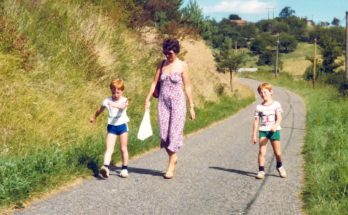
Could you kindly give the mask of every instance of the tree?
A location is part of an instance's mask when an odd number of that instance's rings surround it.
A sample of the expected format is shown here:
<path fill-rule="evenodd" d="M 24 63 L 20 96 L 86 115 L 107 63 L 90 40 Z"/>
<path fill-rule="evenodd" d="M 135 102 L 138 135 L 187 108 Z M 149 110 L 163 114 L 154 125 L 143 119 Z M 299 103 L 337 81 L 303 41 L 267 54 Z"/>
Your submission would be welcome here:
<path fill-rule="evenodd" d="M 294 36 L 299 40 L 305 41 L 308 40 L 308 34 L 307 23 L 306 19 L 297 17 L 298 16 L 292 16 L 285 18 L 280 18 L 276 20 L 280 20 L 278 21 L 285 23 L 289 26 L 289 31 L 287 32 Z"/>
<path fill-rule="evenodd" d="M 280 52 L 287 53 L 291 52 L 295 50 L 297 46 L 297 42 L 296 38 L 292 35 L 286 33 L 282 33 L 279 38 L 280 44 L 279 43 L 280 47 L 279 48 Z"/>
<path fill-rule="evenodd" d="M 319 24 L 319 26 L 323 27 L 327 27 L 331 24 L 329 22 L 325 21 L 321 21 Z"/>
<path fill-rule="evenodd" d="M 304 74 L 303 73 L 303 78 L 308 81 L 311 80 L 313 80 L 313 62 L 314 62 L 312 57 L 308 57 L 307 55 L 306 60 L 307 60 L 311 62 L 311 65 L 307 67 Z M 321 78 L 321 75 L 322 77 L 324 73 L 324 69 L 322 65 L 320 64 L 316 64 L 316 73 L 315 80 L 317 80 Z"/>
<path fill-rule="evenodd" d="M 340 66 L 336 62 L 335 64 L 335 59 L 342 54 L 342 50 L 339 46 L 336 41 L 331 38 L 327 37 L 322 38 L 320 39 L 323 40 L 322 44 L 323 52 L 322 50 L 323 60 L 323 64 L 324 70 L 326 73 L 330 73 L 334 72 L 335 69 Z"/>
<path fill-rule="evenodd" d="M 212 42 L 213 48 L 218 48 L 223 44 L 224 38 L 225 38 L 223 34 L 214 34 L 212 37 Z"/>
<path fill-rule="evenodd" d="M 229 16 L 229 20 L 241 20 L 241 17 L 239 15 L 235 14 L 230 14 Z"/>
<path fill-rule="evenodd" d="M 256 25 L 262 33 L 263 32 L 271 32 L 272 27 L 276 21 L 274 20 L 262 20 L 258 22 L 257 21 Z"/>
<path fill-rule="evenodd" d="M 291 9 L 291 7 L 287 6 L 283 8 L 279 14 L 279 17 L 283 18 L 287 18 L 294 15 L 295 14 L 295 10 Z"/>
<path fill-rule="evenodd" d="M 161 30 L 166 33 L 172 33 L 167 31 L 171 31 L 176 31 L 175 30 L 180 22 L 181 16 L 180 10 L 179 10 L 182 3 L 182 0 L 164 0 L 166 1 L 160 0 L 137 0 L 137 3 L 143 6 L 144 14 L 144 15 L 143 19 L 152 20 L 152 22 L 156 24 L 160 29 Z"/>
<path fill-rule="evenodd" d="M 253 41 L 251 45 L 250 50 L 254 52 L 256 54 L 260 54 L 265 50 L 267 46 L 267 42 L 261 38 L 259 37 Z"/>
<path fill-rule="evenodd" d="M 233 91 L 233 72 L 236 72 L 240 65 L 244 63 L 244 54 L 242 53 L 240 53 L 235 50 L 231 48 L 230 48 L 220 52 L 220 53 L 215 56 L 217 64 L 217 68 L 219 72 L 224 72 L 227 70 L 230 74 L 230 90 Z"/>
<path fill-rule="evenodd" d="M 267 50 L 265 50 L 259 57 L 259 59 L 257 63 L 259 65 L 270 65 L 274 64 L 274 60 L 273 53 L 271 51 Z"/>
<path fill-rule="evenodd" d="M 251 23 L 249 23 L 243 26 L 238 26 L 240 30 L 238 31 L 240 31 L 240 35 L 248 40 L 250 40 L 256 37 L 257 28 L 256 28 L 255 24 Z"/>
<path fill-rule="evenodd" d="M 205 26 L 204 25 L 204 18 L 202 10 L 197 3 L 196 0 L 190 0 L 187 6 L 185 7 L 181 10 L 182 16 L 182 22 L 189 25 L 191 27 L 196 28 L 201 34 L 203 31 Z"/>
<path fill-rule="evenodd" d="M 272 26 L 271 28 L 271 32 L 273 35 L 281 33 L 288 33 L 290 30 L 290 28 L 288 24 L 284 22 L 275 22 Z"/>
<path fill-rule="evenodd" d="M 228 50 L 233 48 L 233 43 L 232 39 L 233 38 L 227 37 L 226 38 L 225 37 L 221 47 L 221 50 Z"/>
<path fill-rule="evenodd" d="M 338 27 L 340 23 L 340 20 L 338 18 L 334 17 L 331 23 L 332 25 Z"/>

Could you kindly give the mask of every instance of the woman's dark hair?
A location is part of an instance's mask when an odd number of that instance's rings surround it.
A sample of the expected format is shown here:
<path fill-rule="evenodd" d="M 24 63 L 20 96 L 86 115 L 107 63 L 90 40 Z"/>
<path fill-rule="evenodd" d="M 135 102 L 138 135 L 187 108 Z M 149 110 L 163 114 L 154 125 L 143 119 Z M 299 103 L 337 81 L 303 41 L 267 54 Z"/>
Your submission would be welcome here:
<path fill-rule="evenodd" d="M 180 48 L 179 41 L 177 39 L 173 38 L 168 38 L 170 39 L 165 39 L 163 42 L 163 51 L 169 51 L 173 50 L 174 52 L 174 53 L 178 54 L 180 52 Z"/>

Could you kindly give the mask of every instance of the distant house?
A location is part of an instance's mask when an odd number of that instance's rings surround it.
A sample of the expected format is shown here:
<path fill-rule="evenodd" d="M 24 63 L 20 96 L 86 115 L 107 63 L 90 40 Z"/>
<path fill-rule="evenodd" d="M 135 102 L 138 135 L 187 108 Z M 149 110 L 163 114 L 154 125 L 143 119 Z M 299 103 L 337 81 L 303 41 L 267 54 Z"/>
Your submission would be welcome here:
<path fill-rule="evenodd" d="M 258 70 L 258 68 L 241 68 L 237 69 L 237 72 L 257 72 Z"/>
<path fill-rule="evenodd" d="M 248 22 L 245 20 L 231 20 L 229 21 L 233 24 L 235 24 L 239 26 L 243 26 Z"/>

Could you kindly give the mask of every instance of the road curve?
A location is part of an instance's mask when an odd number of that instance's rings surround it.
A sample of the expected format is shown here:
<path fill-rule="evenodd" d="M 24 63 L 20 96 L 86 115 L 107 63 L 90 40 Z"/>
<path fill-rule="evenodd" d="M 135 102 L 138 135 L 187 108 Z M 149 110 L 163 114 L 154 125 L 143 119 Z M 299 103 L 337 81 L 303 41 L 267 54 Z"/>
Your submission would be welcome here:
<path fill-rule="evenodd" d="M 138 214 L 265 214 L 302 214 L 302 205 L 300 195 L 303 176 L 303 161 L 301 153 L 304 139 L 305 127 L 305 106 L 300 97 L 282 88 L 274 87 L 274 99 L 280 102 L 284 110 L 282 126 L 282 138 L 283 162 L 288 174 L 288 178 L 283 179 L 278 176 L 275 167 L 275 162 L 271 147 L 267 148 L 266 176 L 264 180 L 256 180 L 258 146 L 251 144 L 253 114 L 256 102 L 229 118 L 208 128 L 186 137 L 184 146 L 178 155 L 177 171 L 174 180 L 165 180 L 162 176 L 166 166 L 167 157 L 164 150 L 158 150 L 131 161 L 129 165 L 130 176 L 127 180 L 117 176 L 118 169 L 112 172 L 111 177 L 107 180 L 101 180 L 94 178 L 85 181 L 69 190 L 60 192 L 47 199 L 33 203 L 27 209 L 16 211 L 15 214 Z M 254 91 L 259 82 L 248 79 L 241 79 L 242 82 L 250 86 Z M 257 102 L 261 102 L 258 97 Z"/>

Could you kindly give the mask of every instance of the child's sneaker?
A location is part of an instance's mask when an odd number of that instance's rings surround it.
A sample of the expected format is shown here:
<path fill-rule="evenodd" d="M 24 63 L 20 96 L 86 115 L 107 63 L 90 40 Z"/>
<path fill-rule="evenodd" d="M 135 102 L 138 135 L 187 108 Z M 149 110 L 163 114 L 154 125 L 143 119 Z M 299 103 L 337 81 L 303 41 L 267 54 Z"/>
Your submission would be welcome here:
<path fill-rule="evenodd" d="M 101 175 L 105 178 L 108 178 L 109 176 L 109 169 L 106 167 L 104 166 L 103 165 L 99 171 Z"/>
<path fill-rule="evenodd" d="M 123 178 L 127 178 L 128 176 L 128 170 L 126 169 L 122 169 L 120 173 L 120 176 Z"/>
<path fill-rule="evenodd" d="M 256 177 L 256 179 L 264 179 L 265 175 L 265 172 L 263 171 L 259 171 Z"/>
<path fill-rule="evenodd" d="M 279 169 L 278 167 L 277 169 L 279 173 L 279 176 L 283 178 L 286 178 L 287 176 L 285 169 L 282 165 Z"/>

